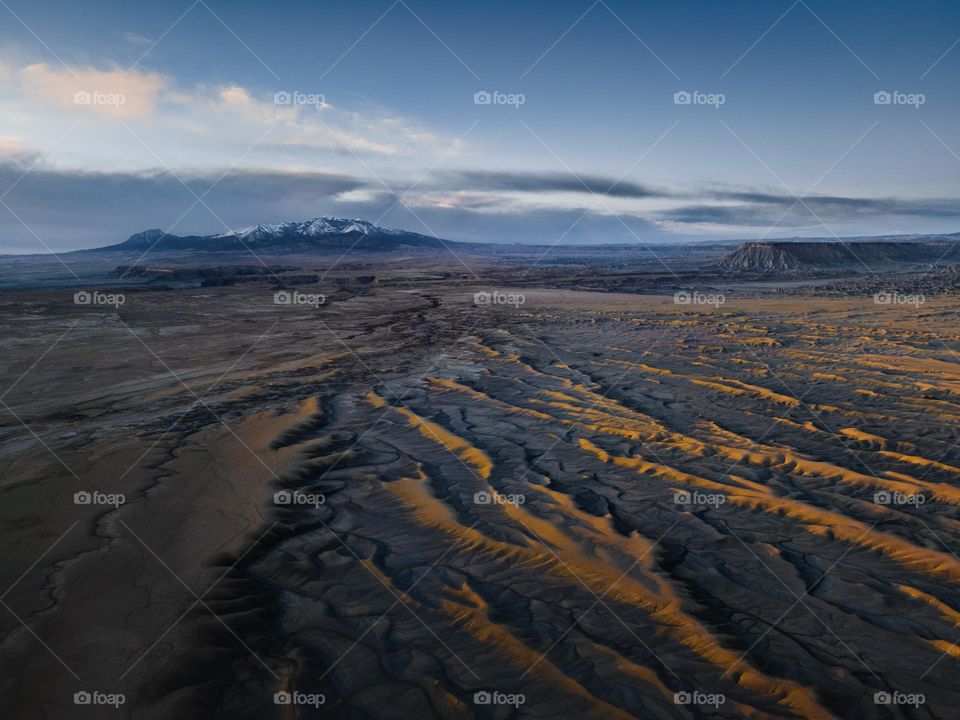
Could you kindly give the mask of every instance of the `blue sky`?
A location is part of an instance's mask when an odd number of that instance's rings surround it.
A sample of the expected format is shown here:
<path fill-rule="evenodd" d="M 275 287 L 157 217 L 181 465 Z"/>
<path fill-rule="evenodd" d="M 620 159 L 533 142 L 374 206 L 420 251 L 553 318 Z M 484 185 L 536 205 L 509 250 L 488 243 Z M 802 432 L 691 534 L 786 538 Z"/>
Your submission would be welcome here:
<path fill-rule="evenodd" d="M 955 2 L 825 2 L 821 0 L 700 2 L 435 2 L 431 0 L 368 2 L 86 2 L 2 0 L 0 31 L 0 252 L 35 252 L 109 244 L 150 226 L 185 235 L 320 215 L 352 216 L 458 240 L 543 243 L 662 242 L 739 238 L 960 231 L 960 86 L 960 9 Z M 491 104 L 475 104 L 477 92 L 501 93 Z"/>

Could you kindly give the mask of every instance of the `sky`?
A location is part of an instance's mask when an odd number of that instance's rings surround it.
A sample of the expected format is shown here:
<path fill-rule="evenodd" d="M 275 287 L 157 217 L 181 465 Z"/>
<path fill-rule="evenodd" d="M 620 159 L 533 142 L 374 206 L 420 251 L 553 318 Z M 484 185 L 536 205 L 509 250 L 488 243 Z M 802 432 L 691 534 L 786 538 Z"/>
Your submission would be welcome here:
<path fill-rule="evenodd" d="M 192 0 L 131 3 L 118 0 L 0 0 L 0 253 L 51 252 L 112 244 L 154 226 L 174 234 L 214 234 L 254 224 L 332 216 L 362 218 L 378 224 L 462 241 L 552 244 L 653 243 L 794 237 L 960 232 L 960 3 L 943 1 L 709 0 L 542 0 L 465 2 L 458 0 L 293 1 Z"/>

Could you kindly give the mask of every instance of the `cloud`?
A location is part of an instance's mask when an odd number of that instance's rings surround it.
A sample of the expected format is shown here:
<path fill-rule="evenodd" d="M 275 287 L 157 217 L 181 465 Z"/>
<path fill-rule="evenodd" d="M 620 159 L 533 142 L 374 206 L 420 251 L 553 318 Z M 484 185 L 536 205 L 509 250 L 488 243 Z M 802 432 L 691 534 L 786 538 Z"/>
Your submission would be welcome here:
<path fill-rule="evenodd" d="M 565 192 L 597 194 L 620 198 L 649 198 L 670 196 L 665 191 L 625 180 L 607 177 L 566 173 L 497 172 L 483 171 L 463 171 L 455 173 L 451 173 L 441 179 L 456 187 L 478 190 L 510 191 L 532 193 Z"/>
<path fill-rule="evenodd" d="M 259 171 L 249 170 L 228 172 L 218 181 L 223 171 L 184 174 L 181 181 L 165 170 L 135 173 L 65 171 L 41 165 L 25 175 L 5 200 L 29 227 L 29 231 L 0 206 L 0 236 L 4 242 L 3 251 L 44 252 L 33 233 L 55 250 L 70 250 L 114 244 L 148 227 L 158 227 L 175 234 L 211 234 L 260 222 L 275 222 L 327 215 L 365 218 L 380 224 L 462 241 L 560 244 L 637 241 L 624 227 L 625 222 L 640 238 L 667 241 L 671 237 L 643 218 L 593 215 L 570 209 L 516 208 L 514 212 L 486 214 L 481 199 L 459 204 L 396 204 L 397 197 L 375 182 L 340 173 Z M 0 187 L 9 187 L 28 167 L 23 163 L 0 159 Z M 197 203 L 195 195 L 203 196 L 205 205 Z M 500 202 L 495 195 L 488 202 Z"/>
<path fill-rule="evenodd" d="M 521 203 L 518 199 L 507 197 L 501 194 L 460 190 L 462 191 L 436 191 L 404 194 L 404 199 L 407 204 L 420 208 L 437 208 L 460 209 L 479 212 L 518 213 L 530 212 L 531 207 L 527 204 Z"/>
<path fill-rule="evenodd" d="M 879 221 L 892 218 L 945 219 L 960 218 L 960 199 L 915 200 L 894 198 L 861 198 L 838 196 L 813 196 L 804 198 L 800 201 L 792 196 L 750 192 L 723 191 L 712 194 L 709 199 L 716 201 L 683 205 L 658 212 L 657 218 L 675 224 L 733 228 L 780 227 L 784 229 L 821 226 L 825 224 L 872 220 Z M 734 204 L 725 204 L 719 201 L 741 201 Z"/>
<path fill-rule="evenodd" d="M 21 156 L 27 153 L 26 147 L 21 139 L 13 136 L 4 136 L 0 135 L 0 156 Z"/>
<path fill-rule="evenodd" d="M 249 107 L 253 105 L 255 101 L 246 89 L 240 86 L 232 85 L 231 86 L 221 87 L 219 93 L 220 100 L 225 103 L 228 107 Z"/>
<path fill-rule="evenodd" d="M 0 114 L 5 120 L 4 134 L 20 136 L 28 148 L 49 145 L 65 129 L 64 116 L 80 121 L 57 146 L 58 153 L 76 166 L 104 170 L 114 167 L 150 167 L 160 156 L 170 167 L 205 166 L 223 162 L 224 155 L 241 158 L 251 165 L 277 164 L 281 167 L 317 167 L 321 156 L 378 156 L 418 161 L 445 153 L 454 157 L 463 145 L 424 127 L 414 120 L 374 106 L 347 108 L 328 101 L 322 94 L 291 88 L 252 88 L 236 83 L 184 85 L 174 78 L 155 72 L 47 64 L 42 62 L 23 66 L 0 65 Z M 122 140 L 130 129 L 141 139 L 129 147 L 118 146 L 118 131 Z M 276 100 L 286 95 L 287 103 Z"/>
<path fill-rule="evenodd" d="M 768 208 L 764 209 L 746 205 L 734 206 L 694 204 L 661 211 L 658 216 L 662 220 L 675 224 L 686 225 L 696 225 L 716 227 L 761 227 L 773 225 L 783 213 L 776 213 Z M 814 218 L 807 212 L 808 218 L 801 224 L 806 225 Z M 797 225 L 797 218 L 793 218 L 793 224 Z"/>
<path fill-rule="evenodd" d="M 127 72 L 120 69 L 105 71 L 89 68 L 51 67 L 43 62 L 22 68 L 20 78 L 27 91 L 59 106 L 116 118 L 140 118 L 152 115 L 159 94 L 168 84 L 167 79 L 156 73 L 141 72 L 135 69 Z"/>
<path fill-rule="evenodd" d="M 586 188 L 571 174 L 534 172 L 438 171 L 426 177 L 398 203 L 395 192 L 407 188 L 420 173 L 399 169 L 386 177 L 388 188 L 375 178 L 334 171 L 276 167 L 283 147 L 293 160 L 303 153 L 288 135 L 265 152 L 273 164 L 260 167 L 220 167 L 172 172 L 154 166 L 138 171 L 77 170 L 50 164 L 50 159 L 33 153 L 18 135 L 0 137 L 0 190 L 16 185 L 4 199 L 20 219 L 0 207 L 0 233 L 4 250 L 43 252 L 33 233 L 58 250 L 110 245 L 151 226 L 176 234 L 210 234 L 257 223 L 304 219 L 324 214 L 364 218 L 382 224 L 463 241 L 547 244 L 666 242 L 708 234 L 729 237 L 753 237 L 775 226 L 778 236 L 801 231 L 826 237 L 832 234 L 889 234 L 898 221 L 903 232 L 948 232 L 960 214 L 960 199 L 863 198 L 826 195 L 804 198 L 808 208 L 790 195 L 726 187 L 672 192 L 632 181 L 613 187 L 615 178 L 584 176 Z M 229 85 L 203 91 L 202 98 L 222 108 L 239 107 L 233 122 L 253 122 L 268 106 L 243 87 Z M 595 207 L 589 189 L 607 193 L 605 202 Z M 223 123 L 232 116 L 224 109 Z M 284 110 L 294 115 L 302 110 Z"/>
<path fill-rule="evenodd" d="M 153 45 L 154 41 L 133 31 L 128 31 L 123 34 L 124 41 L 131 45 L 141 47 L 148 47 Z"/>

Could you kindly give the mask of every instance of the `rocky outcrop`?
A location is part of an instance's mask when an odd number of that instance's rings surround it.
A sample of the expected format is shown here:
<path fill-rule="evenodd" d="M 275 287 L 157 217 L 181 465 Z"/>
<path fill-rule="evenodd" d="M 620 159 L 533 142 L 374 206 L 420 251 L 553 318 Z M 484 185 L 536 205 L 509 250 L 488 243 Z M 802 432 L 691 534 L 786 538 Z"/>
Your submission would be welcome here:
<path fill-rule="evenodd" d="M 751 242 L 745 243 L 720 261 L 719 267 L 726 271 L 774 273 L 814 271 L 877 271 L 957 262 L 960 257 L 960 243 L 951 242 Z"/>

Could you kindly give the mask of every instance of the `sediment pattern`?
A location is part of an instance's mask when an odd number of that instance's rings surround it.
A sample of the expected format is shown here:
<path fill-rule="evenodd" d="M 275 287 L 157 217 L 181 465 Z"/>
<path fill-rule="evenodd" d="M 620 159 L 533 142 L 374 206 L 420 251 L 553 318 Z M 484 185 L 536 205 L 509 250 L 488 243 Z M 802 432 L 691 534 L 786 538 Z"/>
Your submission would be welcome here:
<path fill-rule="evenodd" d="M 810 322 L 731 311 L 643 317 L 631 314 L 539 311 L 496 314 L 501 325 L 477 333 L 436 363 L 362 393 L 329 397 L 325 424 L 301 442 L 311 464 L 289 486 L 328 494 L 327 507 L 281 510 L 282 536 L 250 569 L 261 582 L 280 589 L 281 626 L 303 659 L 297 681 L 330 697 L 325 713 L 352 708 L 376 717 L 393 704 L 397 715 L 451 716 L 486 710 L 471 703 L 474 691 L 493 688 L 526 696 L 521 715 L 535 717 L 672 717 L 707 711 L 676 706 L 673 694 L 694 689 L 726 695 L 717 715 L 776 717 L 872 717 L 875 691 L 924 692 L 928 704 L 917 716 L 948 709 L 955 694 L 959 562 L 949 547 L 957 529 L 956 453 L 948 452 L 956 438 L 959 367 L 937 333 L 863 323 Z M 882 492 L 924 503 L 882 504 Z"/>
<path fill-rule="evenodd" d="M 300 366 L 292 357 L 257 370 L 253 382 L 297 399 L 298 411 L 277 418 L 258 452 L 276 469 L 271 488 L 324 496 L 324 503 L 265 505 L 260 540 L 242 555 L 222 559 L 228 579 L 207 599 L 223 623 L 195 618 L 200 648 L 182 651 L 177 672 L 160 662 L 143 681 L 152 704 L 218 689 L 208 716 L 353 718 L 566 717 L 947 718 L 956 712 L 960 630 L 958 440 L 960 382 L 954 305 L 932 302 L 922 312 L 870 307 L 854 300 L 731 302 L 719 309 L 684 309 L 655 298 L 629 300 L 612 310 L 602 295 L 530 293 L 523 308 L 477 308 L 454 296 L 436 308 L 414 299 L 394 317 L 376 305 L 357 324 L 357 306 L 329 308 L 323 318 L 350 349 Z M 271 694 L 282 689 L 325 695 L 322 707 L 276 707 Z M 875 692 L 923 693 L 927 702 L 918 708 L 875 705 Z M 725 696 L 719 707 L 676 704 L 675 694 L 695 691 Z M 523 694 L 519 707 L 476 704 L 475 692 Z M 209 678 L 199 689 L 186 679 Z"/>

